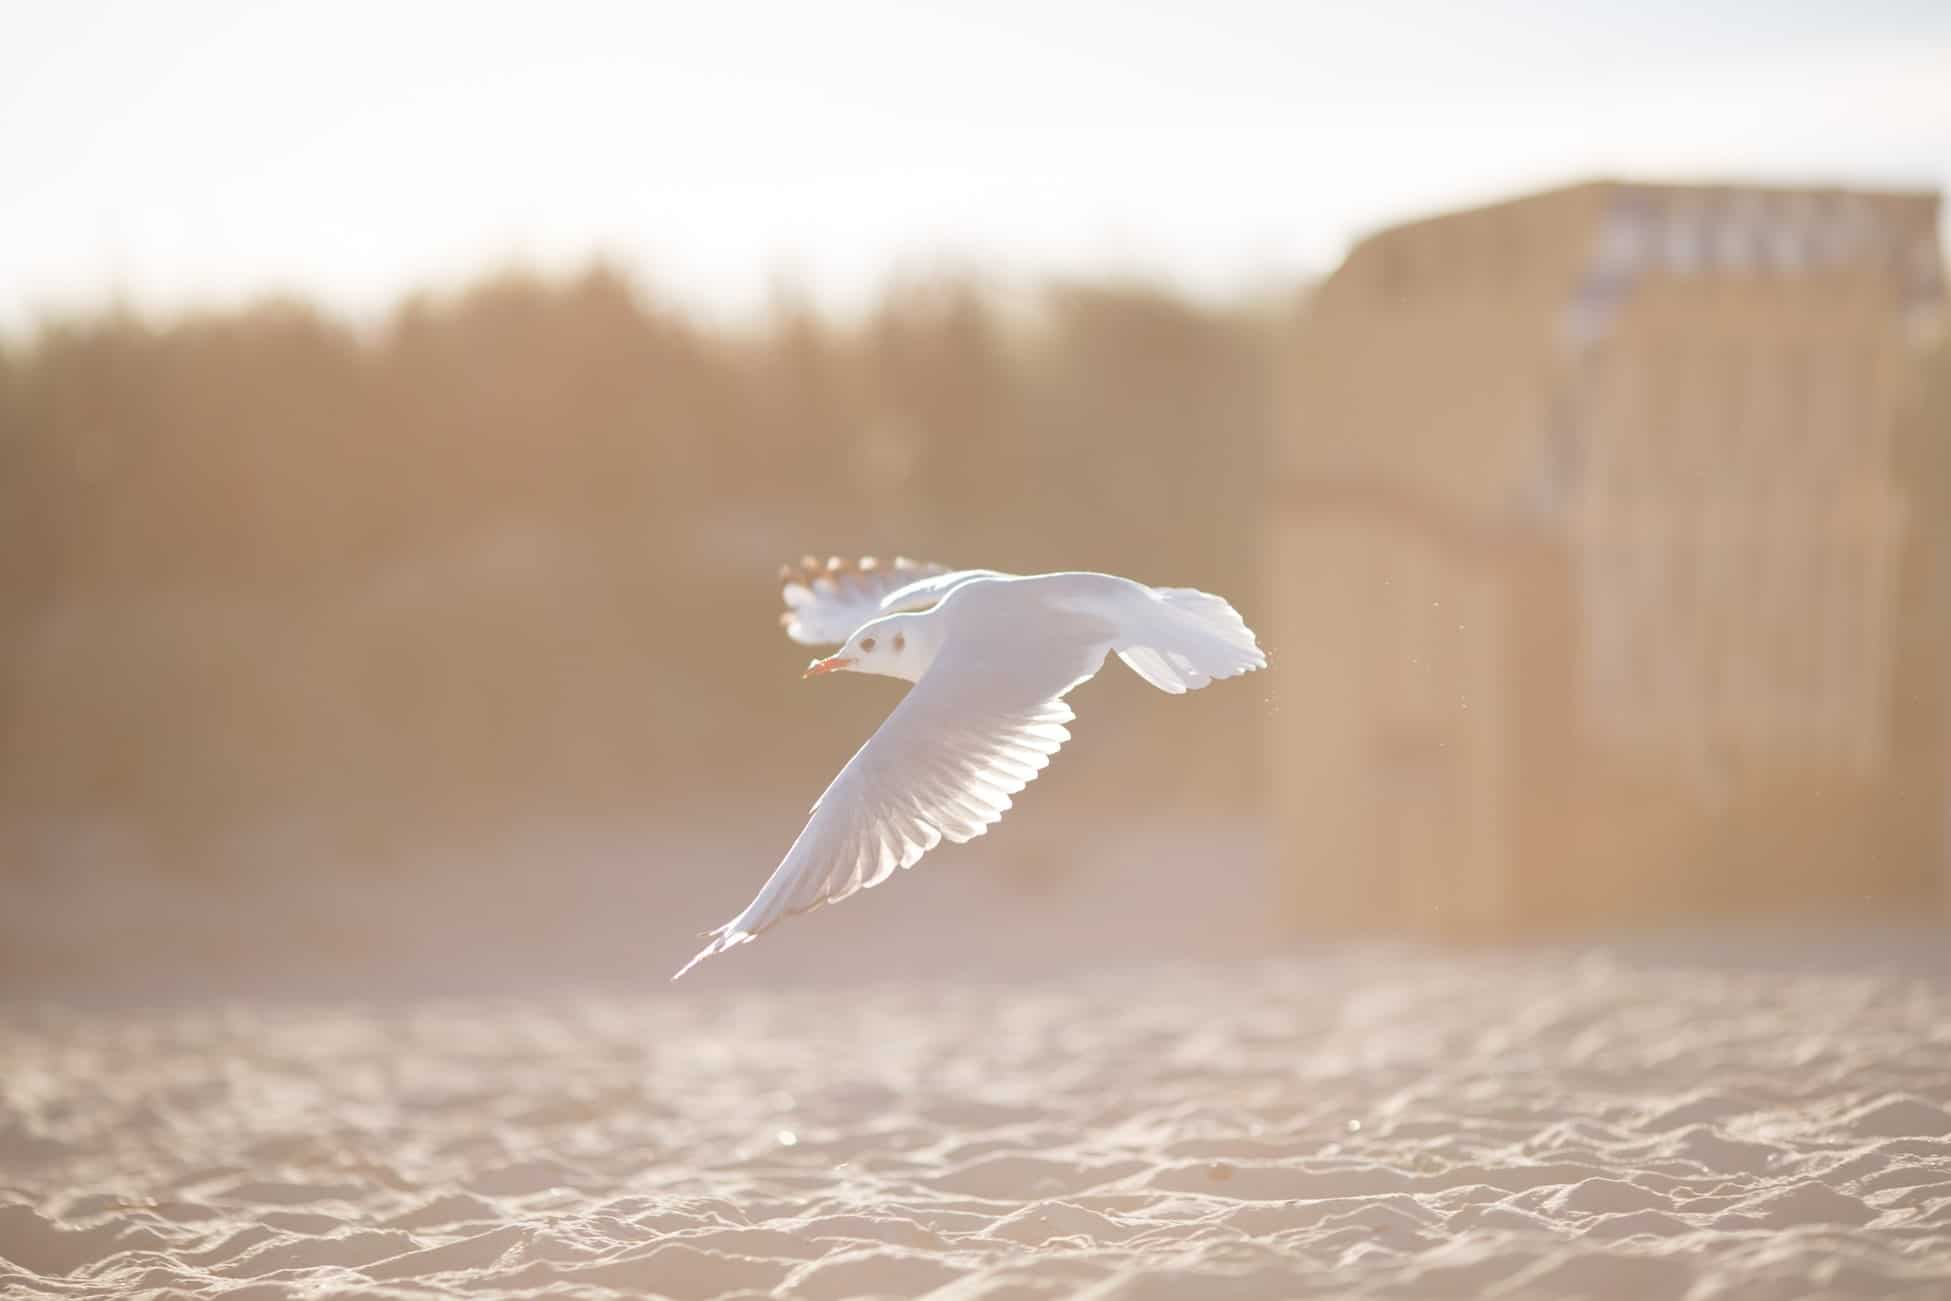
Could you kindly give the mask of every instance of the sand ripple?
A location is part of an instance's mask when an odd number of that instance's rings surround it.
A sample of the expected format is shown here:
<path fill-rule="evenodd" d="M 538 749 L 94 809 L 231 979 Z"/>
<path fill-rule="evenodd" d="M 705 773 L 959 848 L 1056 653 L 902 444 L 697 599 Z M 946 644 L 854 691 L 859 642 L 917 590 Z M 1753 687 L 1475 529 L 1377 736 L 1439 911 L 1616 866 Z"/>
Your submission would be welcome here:
<path fill-rule="evenodd" d="M 1256 1298 L 1300 1295 L 1738 1297 L 1951 1295 L 1951 987 L 1893 971 L 1747 972 L 1566 956 L 1448 959 L 1368 956 L 1277 965 L 1173 968 L 1033 986 L 417 1004 L 401 1007 L 233 1006 L 161 1012 L 10 1011 L 0 1022 L 0 1295 L 11 1297 L 613 1297 Z"/>

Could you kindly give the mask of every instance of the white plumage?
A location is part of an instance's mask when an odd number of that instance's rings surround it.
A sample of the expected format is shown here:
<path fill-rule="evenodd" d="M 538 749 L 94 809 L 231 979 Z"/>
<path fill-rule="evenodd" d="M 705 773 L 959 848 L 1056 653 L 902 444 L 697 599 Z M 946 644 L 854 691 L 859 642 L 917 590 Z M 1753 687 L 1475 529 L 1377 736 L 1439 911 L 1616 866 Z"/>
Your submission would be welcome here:
<path fill-rule="evenodd" d="M 1067 693 L 1094 675 L 1111 652 L 1158 689 L 1178 694 L 1267 664 L 1246 623 L 1222 598 L 1190 589 L 1154 588 L 1108 574 L 1076 573 L 1022 576 L 899 562 L 890 567 L 807 562 L 783 575 L 788 635 L 807 644 L 841 644 L 840 653 L 812 664 L 807 675 L 845 670 L 899 677 L 917 683 L 814 803 L 807 825 L 755 899 L 733 919 L 710 933 L 710 941 L 676 976 L 705 958 L 752 939 L 781 918 L 844 898 L 912 865 L 944 839 L 961 844 L 987 831 L 1069 737 Z"/>

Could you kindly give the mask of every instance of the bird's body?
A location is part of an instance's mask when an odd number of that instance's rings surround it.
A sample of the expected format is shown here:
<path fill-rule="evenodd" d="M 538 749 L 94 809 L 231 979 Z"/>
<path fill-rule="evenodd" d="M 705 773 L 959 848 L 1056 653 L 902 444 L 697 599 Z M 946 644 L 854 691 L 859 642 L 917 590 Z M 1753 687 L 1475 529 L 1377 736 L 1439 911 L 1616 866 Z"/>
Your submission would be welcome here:
<path fill-rule="evenodd" d="M 752 938 L 778 920 L 876 885 L 946 839 L 960 844 L 985 832 L 1066 741 L 1073 713 L 1063 698 L 1115 653 L 1148 683 L 1175 694 L 1266 665 L 1252 633 L 1224 599 L 1191 589 L 1157 588 L 1107 574 L 1076 572 L 1026 576 L 938 567 L 816 567 L 809 562 L 803 572 L 787 574 L 788 633 L 813 645 L 843 641 L 842 652 L 813 664 L 807 675 L 848 669 L 903 678 L 916 684 L 816 801 L 806 827 L 750 906 L 711 934 L 711 941 L 678 975 L 705 958 Z M 837 637 L 831 630 L 852 619 L 857 625 Z"/>

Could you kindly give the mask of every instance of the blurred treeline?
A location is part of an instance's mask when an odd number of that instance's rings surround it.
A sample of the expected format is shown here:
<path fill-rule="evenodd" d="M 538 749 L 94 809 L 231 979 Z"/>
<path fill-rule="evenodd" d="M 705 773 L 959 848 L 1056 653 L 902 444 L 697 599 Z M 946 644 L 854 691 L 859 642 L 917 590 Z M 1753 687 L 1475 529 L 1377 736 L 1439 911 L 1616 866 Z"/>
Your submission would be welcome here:
<path fill-rule="evenodd" d="M 1282 309 L 1211 311 L 1142 286 L 1059 285 L 1013 300 L 954 276 L 897 285 L 862 321 L 840 326 L 785 295 L 761 326 L 714 329 L 658 304 L 628 276 L 601 265 L 567 281 L 511 272 L 450 298 L 417 297 L 367 331 L 289 301 L 156 324 L 122 311 L 51 324 L 0 349 L 0 854 L 16 867 L 60 860 L 68 836 L 110 834 L 139 857 L 197 871 L 232 859 L 239 834 L 312 836 L 331 852 L 383 861 L 425 844 L 468 844 L 529 817 L 636 816 L 791 782 L 792 798 L 810 797 L 889 701 L 862 702 L 845 741 L 802 726 L 801 651 L 778 632 L 776 566 L 803 553 L 893 554 L 1012 569 L 1105 568 L 1162 583 L 1206 586 L 1259 606 L 1258 501 Z M 1235 804 L 1258 793 L 1260 692 L 1234 692 L 1167 723 L 1207 736 L 1179 789 L 1188 800 Z M 1093 787 L 1117 798 L 1115 755 Z"/>

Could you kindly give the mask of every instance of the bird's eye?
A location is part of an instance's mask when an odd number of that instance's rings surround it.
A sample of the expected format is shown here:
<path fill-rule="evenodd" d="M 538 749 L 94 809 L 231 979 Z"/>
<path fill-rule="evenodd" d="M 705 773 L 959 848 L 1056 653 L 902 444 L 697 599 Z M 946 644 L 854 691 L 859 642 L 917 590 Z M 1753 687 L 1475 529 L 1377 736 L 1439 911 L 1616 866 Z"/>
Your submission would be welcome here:
<path fill-rule="evenodd" d="M 894 638 L 893 643 L 893 648 L 897 653 L 903 651 L 905 646 L 905 636 L 901 633 L 897 633 Z"/>
<path fill-rule="evenodd" d="M 876 638 L 872 637 L 867 637 L 862 640 L 860 644 L 860 649 L 864 652 L 872 652 L 876 644 Z"/>

